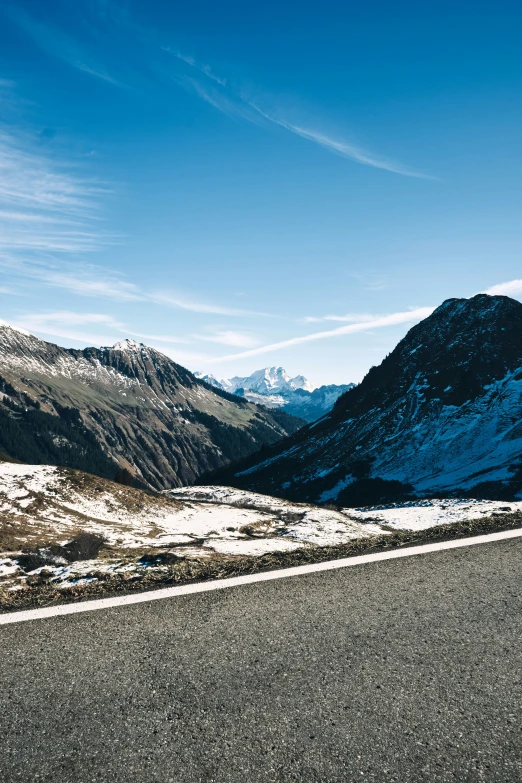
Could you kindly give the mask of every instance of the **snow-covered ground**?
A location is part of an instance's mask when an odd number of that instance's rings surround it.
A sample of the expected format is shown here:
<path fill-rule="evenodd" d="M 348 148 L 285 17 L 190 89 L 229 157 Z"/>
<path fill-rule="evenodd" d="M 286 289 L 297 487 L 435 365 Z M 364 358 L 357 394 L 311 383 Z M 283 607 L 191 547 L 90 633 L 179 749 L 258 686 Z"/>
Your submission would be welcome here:
<path fill-rule="evenodd" d="M 51 466 L 30 466 L 0 462 L 0 584 L 9 580 L 15 588 L 16 581 L 27 578 L 17 563 L 17 557 L 24 551 L 47 551 L 50 545 L 64 545 L 80 532 L 101 535 L 106 543 L 104 559 L 70 564 L 52 560 L 28 573 L 37 573 L 44 569 L 51 572 L 55 581 L 64 584 L 83 579 L 88 571 L 127 571 L 129 557 L 139 558 L 143 551 L 170 550 L 174 557 L 193 559 L 236 555 L 259 556 L 268 552 L 287 551 L 310 545 L 335 545 L 357 538 L 381 534 L 380 526 L 350 520 L 347 516 L 339 512 L 286 502 L 273 498 L 214 488 L 198 497 L 198 491 L 174 492 L 152 495 L 92 476 Z M 215 502 L 209 502 L 209 494 L 213 495 Z M 122 555 L 120 565 L 115 561 Z"/>
<path fill-rule="evenodd" d="M 343 513 L 299 504 L 291 504 L 275 498 L 219 488 L 178 490 L 154 496 L 97 478 L 55 467 L 0 463 L 0 513 L 10 518 L 11 535 L 30 540 L 43 534 L 54 534 L 55 541 L 66 540 L 79 529 L 104 536 L 109 544 L 127 548 L 176 545 L 204 541 L 207 548 L 218 540 L 220 553 L 227 553 L 227 541 L 235 541 L 231 551 L 241 553 L 239 542 L 247 543 L 252 538 L 266 538 L 266 552 L 272 548 L 268 540 L 283 536 L 301 543 L 334 544 L 380 531 L 379 527 L 350 521 Z"/>
<path fill-rule="evenodd" d="M 346 513 L 304 504 L 293 503 L 274 497 L 227 487 L 211 486 L 208 487 L 187 487 L 169 491 L 168 496 L 181 500 L 204 503 L 211 509 L 226 507 L 256 511 L 269 518 L 273 530 L 293 541 L 323 546 L 340 544 L 352 539 L 367 535 L 379 535 L 383 532 L 379 525 L 372 524 L 365 520 L 352 521 Z M 267 551 L 271 548 L 267 540 Z"/>
<path fill-rule="evenodd" d="M 316 533 L 319 526 L 331 527 L 335 520 L 344 517 L 353 522 L 364 524 L 366 530 L 383 533 L 381 526 L 410 531 L 423 530 L 434 526 L 454 523 L 467 519 L 476 519 L 494 514 L 502 514 L 522 511 L 522 501 L 513 502 L 470 499 L 457 499 L 415 500 L 383 506 L 359 508 L 344 508 L 339 512 L 304 504 L 295 504 L 282 499 L 229 487 L 210 486 L 208 487 L 186 487 L 173 490 L 168 494 L 179 499 L 195 500 L 212 504 L 224 504 L 246 508 L 255 508 L 269 511 L 280 516 L 289 515 L 296 512 L 304 514 L 299 526 L 308 525 L 311 529 L 310 534 Z"/>
<path fill-rule="evenodd" d="M 34 466 L 0 463 L 0 588 L 20 589 L 29 575 L 47 570 L 56 584 L 65 585 L 95 578 L 93 572 L 132 572 L 144 567 L 137 564 L 143 553 L 168 552 L 173 557 L 195 559 L 242 555 L 256 557 L 269 552 L 288 551 L 312 545 L 331 546 L 366 537 L 387 534 L 391 529 L 418 530 L 468 519 L 522 510 L 522 502 L 507 502 L 467 500 L 423 500 L 384 507 L 332 510 L 222 486 L 187 487 L 153 495 L 81 473 L 51 466 Z M 48 552 L 51 545 L 63 546 L 80 533 L 93 533 L 104 538 L 105 545 L 98 559 L 72 562 L 56 556 L 32 571 L 23 571 L 16 560 L 24 552 Z M 163 569 L 163 565 L 152 562 L 151 568 Z"/>
<path fill-rule="evenodd" d="M 495 514 L 502 514 L 522 511 L 522 502 L 512 502 L 469 499 L 460 499 L 422 500 L 400 504 L 385 508 L 381 507 L 376 507 L 372 509 L 345 509 L 345 513 L 349 514 L 351 518 L 363 522 L 371 522 L 400 530 L 414 531 L 427 529 L 434 526 L 449 524 L 460 521 L 477 519 Z"/>

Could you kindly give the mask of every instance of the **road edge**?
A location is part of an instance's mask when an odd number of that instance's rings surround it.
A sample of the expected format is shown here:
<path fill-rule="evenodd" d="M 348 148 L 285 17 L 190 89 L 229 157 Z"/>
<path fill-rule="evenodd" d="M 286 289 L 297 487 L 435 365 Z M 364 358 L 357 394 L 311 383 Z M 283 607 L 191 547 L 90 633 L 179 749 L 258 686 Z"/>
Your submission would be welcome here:
<path fill-rule="evenodd" d="M 327 571 L 425 554 L 522 537 L 522 528 L 409 547 L 403 549 L 366 554 L 339 559 L 249 574 L 209 581 L 173 586 L 142 592 L 33 609 L 0 614 L 0 625 L 4 625 L 119 607 L 240 586 Z"/>

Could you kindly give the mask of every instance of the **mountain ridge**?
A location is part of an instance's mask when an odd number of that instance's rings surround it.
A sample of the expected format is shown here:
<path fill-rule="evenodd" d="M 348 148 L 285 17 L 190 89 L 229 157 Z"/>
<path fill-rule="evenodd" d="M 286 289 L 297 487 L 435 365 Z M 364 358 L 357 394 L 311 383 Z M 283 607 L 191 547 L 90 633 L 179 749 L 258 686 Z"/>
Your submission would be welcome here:
<path fill-rule="evenodd" d="M 251 452 L 296 430 L 303 422 L 280 411 L 271 412 L 209 386 L 195 378 L 191 372 L 155 349 L 133 340 L 123 340 L 110 347 L 77 349 L 60 347 L 4 323 L 0 327 L 0 451 L 23 461 L 62 464 L 112 478 L 115 473 L 122 472 L 144 486 L 161 489 L 192 483 L 201 472 L 223 464 L 239 454 Z"/>
<path fill-rule="evenodd" d="M 411 330 L 378 367 L 372 367 L 361 383 L 341 395 L 329 414 L 273 447 L 264 449 L 262 459 L 253 457 L 212 480 L 225 482 L 235 486 L 301 500 L 362 505 L 388 499 L 400 499 L 412 494 L 431 496 L 446 492 L 513 497 L 522 490 L 522 304 L 508 297 L 481 294 L 469 299 L 449 299 Z"/>

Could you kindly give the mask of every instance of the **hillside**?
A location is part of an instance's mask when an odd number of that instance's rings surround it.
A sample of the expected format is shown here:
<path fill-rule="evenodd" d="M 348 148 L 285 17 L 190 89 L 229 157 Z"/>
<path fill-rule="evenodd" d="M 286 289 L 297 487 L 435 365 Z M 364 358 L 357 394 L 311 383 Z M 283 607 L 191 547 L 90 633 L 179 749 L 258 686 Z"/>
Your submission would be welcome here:
<path fill-rule="evenodd" d="M 202 472 L 217 468 L 240 456 L 245 456 L 296 431 L 304 422 L 279 411 L 269 411 L 208 385 L 158 351 L 128 339 L 109 348 L 65 349 L 5 324 L 0 324 L 0 452 L 23 462 L 62 465 L 158 489 L 191 484 Z"/>
<path fill-rule="evenodd" d="M 0 610 L 42 600 L 52 603 L 85 593 L 136 589 L 202 578 L 218 578 L 224 575 L 345 556 L 380 547 L 393 547 L 439 535 L 456 536 L 520 525 L 522 503 L 508 504 L 490 501 L 427 501 L 382 509 L 334 509 L 294 503 L 265 495 L 218 486 L 186 487 L 158 494 L 118 484 L 103 478 L 61 467 L 0 462 Z"/>
<path fill-rule="evenodd" d="M 242 397 L 249 401 L 271 408 L 279 408 L 290 414 L 301 418 L 309 422 L 313 422 L 330 411 L 340 395 L 354 386 L 354 384 L 337 385 L 333 384 L 315 387 L 302 375 L 291 378 L 282 367 L 267 367 L 253 372 L 250 376 L 244 377 L 236 376 L 232 378 L 219 380 L 212 375 L 195 374 L 208 383 L 216 387 Z"/>
<path fill-rule="evenodd" d="M 341 396 L 330 415 L 258 455 L 211 477 L 213 481 L 300 500 L 358 505 L 415 496 L 465 495 L 505 498 L 516 498 L 522 491 L 522 305 L 511 298 L 484 294 L 468 299 L 450 299 L 412 329 L 378 367 L 373 367 L 360 384 Z"/>
<path fill-rule="evenodd" d="M 165 566 L 181 566 L 187 579 L 202 571 L 197 562 L 219 563 L 224 557 L 257 558 L 269 553 L 289 553 L 312 545 L 329 546 L 385 535 L 379 526 L 332 510 L 293 504 L 275 498 L 229 493 L 210 488 L 204 493 L 199 487 L 192 494 L 189 487 L 169 493 L 153 493 L 115 483 L 99 477 L 61 467 L 0 462 L 0 606 L 11 590 L 50 586 L 58 588 L 83 584 L 113 582 L 115 576 L 127 581 L 136 578 L 169 579 Z M 192 569 L 183 570 L 185 561 L 195 561 Z"/>

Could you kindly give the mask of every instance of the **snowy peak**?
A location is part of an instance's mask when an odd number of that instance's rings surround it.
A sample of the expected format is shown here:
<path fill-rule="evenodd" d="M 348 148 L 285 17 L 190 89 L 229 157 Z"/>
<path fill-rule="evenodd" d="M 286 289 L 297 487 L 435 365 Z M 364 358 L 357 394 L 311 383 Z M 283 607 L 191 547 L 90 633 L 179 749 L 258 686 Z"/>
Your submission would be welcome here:
<path fill-rule="evenodd" d="M 339 396 L 353 386 L 353 384 L 337 385 L 324 385 L 317 388 L 302 375 L 292 377 L 281 367 L 267 367 L 256 371 L 249 376 L 218 380 L 215 376 L 198 372 L 194 374 L 197 378 L 223 390 L 243 397 L 249 401 L 266 407 L 282 409 L 286 412 L 310 422 L 319 418 L 330 411 Z"/>
<path fill-rule="evenodd" d="M 301 389 L 312 392 L 316 387 L 303 376 L 299 375 L 294 377 L 290 382 L 293 389 Z"/>
<path fill-rule="evenodd" d="M 233 392 L 240 388 L 261 394 L 272 394 L 277 393 L 292 392 L 299 388 L 311 392 L 316 388 L 302 375 L 291 378 L 285 370 L 281 367 L 267 367 L 257 371 L 246 377 L 242 377 L 236 376 L 230 379 L 221 380 L 221 383 L 226 390 Z"/>
<path fill-rule="evenodd" d="M 290 395 L 298 389 L 311 393 L 316 387 L 302 375 L 291 378 L 283 367 L 269 367 L 258 370 L 246 377 L 236 376 L 232 378 L 219 380 L 212 374 L 206 374 L 200 371 L 193 372 L 195 377 L 217 388 L 233 393 L 239 390 L 249 391 L 259 395 Z M 111 350 L 116 350 L 126 352 L 138 352 L 146 347 L 133 340 L 125 340 L 113 345 Z"/>
<path fill-rule="evenodd" d="M 110 350 L 129 352 L 140 352 L 145 346 L 141 343 L 139 343 L 133 339 L 126 339 L 115 343 Z"/>
<path fill-rule="evenodd" d="M 25 336 L 32 336 L 29 332 L 21 328 L 12 325 L 0 319 L 0 329 L 4 329 L 9 330 L 16 332 Z"/>
<path fill-rule="evenodd" d="M 194 376 L 199 380 L 201 380 L 215 387 L 219 388 L 224 389 L 223 382 L 220 382 L 214 375 L 210 374 L 205 374 L 199 371 L 195 371 Z"/>

